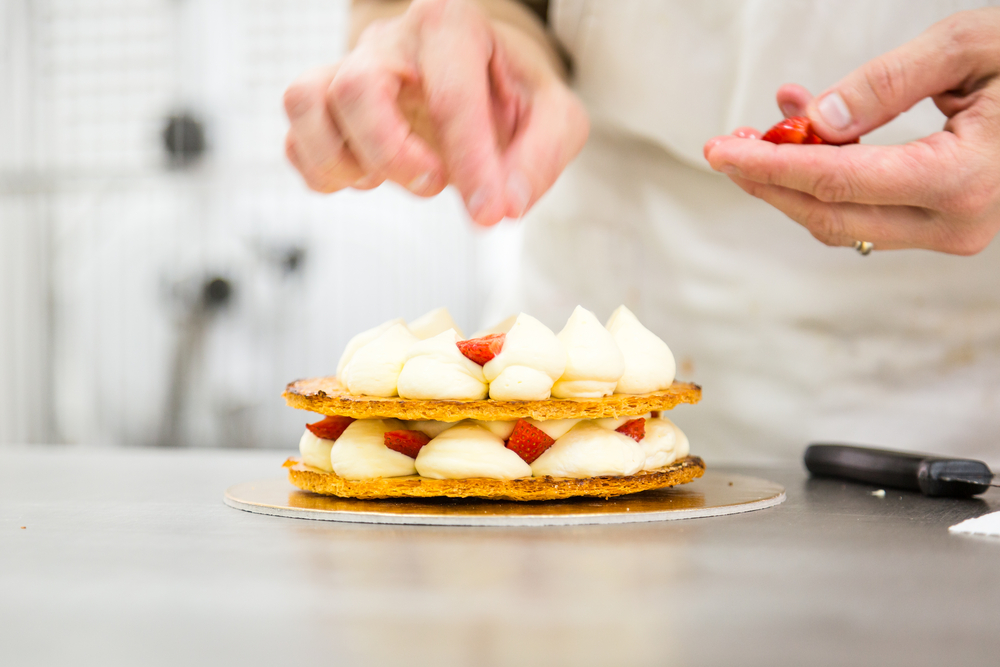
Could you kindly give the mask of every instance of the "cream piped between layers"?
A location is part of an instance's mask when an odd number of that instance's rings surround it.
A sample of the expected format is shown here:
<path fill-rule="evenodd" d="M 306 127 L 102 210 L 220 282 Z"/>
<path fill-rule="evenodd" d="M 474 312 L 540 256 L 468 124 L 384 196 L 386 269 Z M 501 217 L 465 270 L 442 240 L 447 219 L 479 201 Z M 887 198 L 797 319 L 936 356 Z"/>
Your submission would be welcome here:
<path fill-rule="evenodd" d="M 351 479 L 406 476 L 415 474 L 438 479 L 459 479 L 477 477 L 508 479 L 530 476 L 576 477 L 623 476 L 661 468 L 689 455 L 689 443 L 685 434 L 668 419 L 645 416 L 645 436 L 639 443 L 613 429 L 637 416 L 619 419 L 527 421 L 546 432 L 556 442 L 530 465 L 504 445 L 516 422 L 480 422 L 468 420 L 457 423 L 427 421 L 406 422 L 390 419 L 359 420 L 351 424 L 336 442 L 320 439 L 306 429 L 300 441 L 300 452 L 305 464 Z M 420 430 L 433 439 L 420 450 L 416 460 L 384 447 L 384 432 L 407 428 Z"/>
<path fill-rule="evenodd" d="M 436 479 L 492 478 L 497 479 L 513 479 L 531 476 L 532 470 L 516 452 L 506 448 L 503 439 L 479 425 L 471 422 L 461 422 L 441 433 L 422 448 L 415 459 L 416 469 L 421 476 Z"/>
<path fill-rule="evenodd" d="M 416 474 L 414 459 L 404 454 L 389 449 L 384 443 L 384 434 L 389 431 L 405 429 L 404 422 L 394 419 L 366 419 L 353 421 L 332 445 L 330 452 L 332 470 L 340 477 L 353 480 L 387 477 L 396 477 Z"/>

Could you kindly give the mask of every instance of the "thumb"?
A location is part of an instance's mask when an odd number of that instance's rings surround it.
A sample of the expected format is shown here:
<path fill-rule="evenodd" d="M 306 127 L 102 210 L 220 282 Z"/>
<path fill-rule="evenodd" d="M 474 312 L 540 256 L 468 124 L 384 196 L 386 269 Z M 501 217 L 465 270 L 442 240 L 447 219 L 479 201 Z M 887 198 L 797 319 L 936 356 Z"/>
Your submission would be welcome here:
<path fill-rule="evenodd" d="M 961 47 L 956 32 L 960 30 L 964 17 L 956 15 L 933 26 L 917 38 L 865 64 L 851 73 L 834 86 L 815 98 L 808 106 L 807 113 L 816 132 L 826 140 L 836 143 L 847 143 L 888 122 L 923 99 L 961 86 L 976 67 L 974 58 Z"/>

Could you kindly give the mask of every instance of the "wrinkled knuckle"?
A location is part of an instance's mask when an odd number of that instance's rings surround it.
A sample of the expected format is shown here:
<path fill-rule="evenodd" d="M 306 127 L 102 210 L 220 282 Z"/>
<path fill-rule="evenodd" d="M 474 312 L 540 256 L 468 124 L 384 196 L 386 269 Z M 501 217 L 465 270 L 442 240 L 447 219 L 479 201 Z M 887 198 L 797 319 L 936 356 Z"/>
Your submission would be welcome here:
<path fill-rule="evenodd" d="M 865 77 L 866 83 L 880 105 L 888 106 L 895 100 L 901 99 L 906 96 L 907 82 L 906 67 L 900 59 L 892 54 L 888 54 L 871 62 L 865 71 Z"/>
<path fill-rule="evenodd" d="M 826 207 L 816 207 L 807 211 L 802 222 L 816 238 L 829 245 L 837 245 L 836 240 L 842 238 L 844 234 L 843 220 L 840 214 Z"/>
<path fill-rule="evenodd" d="M 820 201 L 826 203 L 834 203 L 852 200 L 853 190 L 850 179 L 841 171 L 834 171 L 820 174 L 813 183 L 812 194 Z"/>
<path fill-rule="evenodd" d="M 975 20 L 964 12 L 950 16 L 938 23 L 934 28 L 938 33 L 943 56 L 950 58 L 959 57 L 968 51 L 970 47 L 980 41 L 982 32 L 980 22 Z"/>

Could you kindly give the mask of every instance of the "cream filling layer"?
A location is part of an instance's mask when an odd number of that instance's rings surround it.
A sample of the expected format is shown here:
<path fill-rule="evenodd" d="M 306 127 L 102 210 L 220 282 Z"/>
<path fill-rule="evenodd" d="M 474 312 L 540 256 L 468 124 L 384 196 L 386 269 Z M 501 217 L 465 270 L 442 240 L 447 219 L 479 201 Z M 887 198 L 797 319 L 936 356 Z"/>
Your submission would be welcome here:
<path fill-rule="evenodd" d="M 673 422 L 665 418 L 650 418 L 646 415 L 645 436 L 640 442 L 613 430 L 636 416 L 593 420 L 568 419 L 542 421 L 526 420 L 552 437 L 556 442 L 529 466 L 514 452 L 505 447 L 517 421 L 491 421 L 466 420 L 457 423 L 433 421 L 361 420 L 352 423 L 336 443 L 316 437 L 307 428 L 299 442 L 303 463 L 351 479 L 363 479 L 417 474 L 436 479 L 458 479 L 480 477 L 499 479 L 512 479 L 529 476 L 575 477 L 624 476 L 661 468 L 687 456 L 690 450 L 688 438 Z M 416 460 L 384 447 L 384 432 L 400 429 L 419 430 L 433 439 L 421 449 Z"/>
<path fill-rule="evenodd" d="M 406 455 L 389 449 L 384 445 L 384 432 L 406 429 L 404 422 L 394 419 L 361 419 L 351 423 L 334 443 L 330 451 L 330 464 L 333 471 L 342 478 L 355 480 L 412 475 L 416 474 L 414 459 Z"/>
<path fill-rule="evenodd" d="M 310 430 L 306 429 L 300 439 L 299 446 L 300 454 L 304 463 L 313 467 L 329 472 L 333 471 L 330 454 L 334 441 L 323 439 L 316 436 Z"/>
<path fill-rule="evenodd" d="M 513 479 L 532 476 L 532 469 L 514 451 L 507 449 L 503 439 L 479 425 L 471 422 L 462 422 L 444 431 L 421 449 L 415 461 L 416 470 L 421 476 L 436 479 L 457 479 L 474 478 Z"/>
<path fill-rule="evenodd" d="M 644 452 L 645 458 L 643 470 L 654 470 L 665 466 L 687 456 L 690 450 L 687 436 L 670 420 L 662 417 L 653 419 L 647 419 L 645 425 L 645 437 L 638 443 Z"/>
<path fill-rule="evenodd" d="M 531 465 L 533 476 L 583 478 L 599 476 L 625 476 L 634 474 L 643 468 L 646 457 L 641 447 L 632 438 L 608 429 L 588 420 L 577 424 L 537 458 Z"/>

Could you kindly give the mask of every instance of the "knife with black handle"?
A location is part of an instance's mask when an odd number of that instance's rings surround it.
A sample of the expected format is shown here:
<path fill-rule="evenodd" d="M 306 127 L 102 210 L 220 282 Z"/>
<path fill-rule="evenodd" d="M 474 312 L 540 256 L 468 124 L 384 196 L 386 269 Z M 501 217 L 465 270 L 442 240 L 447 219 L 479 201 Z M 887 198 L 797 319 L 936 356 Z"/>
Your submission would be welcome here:
<path fill-rule="evenodd" d="M 840 444 L 811 444 L 805 451 L 804 459 L 806 467 L 812 475 L 843 478 L 872 484 L 918 491 L 928 496 L 966 498 L 983 493 L 993 486 L 1000 486 L 989 467 L 981 461 Z"/>

